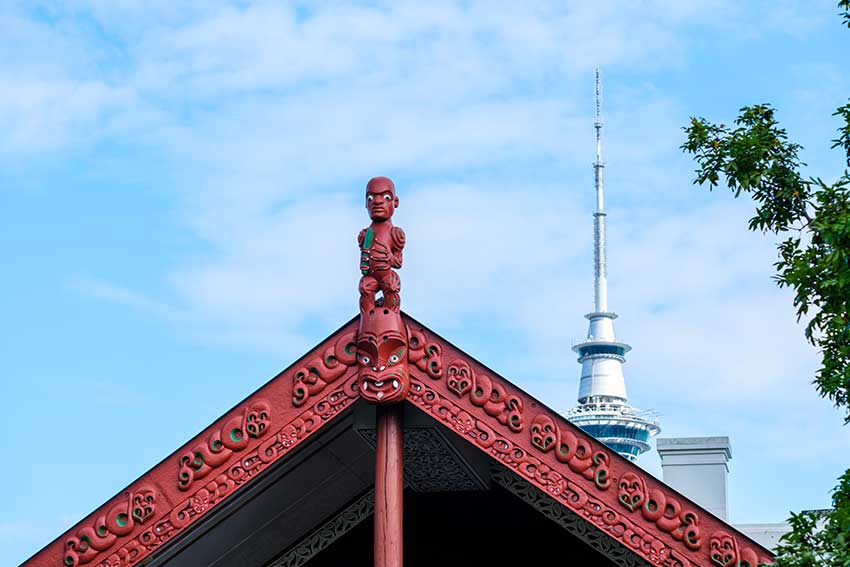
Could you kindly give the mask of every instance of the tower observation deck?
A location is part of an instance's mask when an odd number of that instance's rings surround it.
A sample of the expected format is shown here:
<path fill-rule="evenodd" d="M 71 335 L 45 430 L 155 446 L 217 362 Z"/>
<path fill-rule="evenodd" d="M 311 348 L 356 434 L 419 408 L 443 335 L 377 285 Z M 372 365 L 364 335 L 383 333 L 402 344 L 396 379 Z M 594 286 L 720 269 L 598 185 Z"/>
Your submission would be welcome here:
<path fill-rule="evenodd" d="M 582 366 L 577 405 L 563 414 L 568 420 L 631 461 L 635 461 L 639 455 L 649 450 L 649 439 L 660 431 L 658 420 L 652 412 L 641 412 L 630 406 L 628 401 L 622 367 L 625 362 L 625 355 L 632 349 L 629 345 L 617 340 L 614 330 L 615 313 L 608 310 L 607 299 L 607 270 L 605 252 L 605 231 L 604 188 L 602 152 L 601 86 L 599 70 L 596 69 L 596 161 L 594 165 L 597 205 L 594 214 L 594 264 L 595 268 L 594 311 L 585 316 L 589 321 L 587 338 L 571 347 L 579 356 L 578 361 Z"/>

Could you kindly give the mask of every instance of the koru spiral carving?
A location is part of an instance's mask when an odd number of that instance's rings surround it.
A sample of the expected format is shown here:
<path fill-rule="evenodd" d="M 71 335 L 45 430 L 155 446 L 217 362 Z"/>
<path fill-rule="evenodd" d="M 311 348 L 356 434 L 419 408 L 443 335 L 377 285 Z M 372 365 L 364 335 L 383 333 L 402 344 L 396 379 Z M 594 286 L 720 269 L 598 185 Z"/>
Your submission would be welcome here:
<path fill-rule="evenodd" d="M 99 553 L 109 550 L 120 537 L 129 535 L 140 525 L 145 524 L 156 512 L 157 500 L 156 495 L 152 487 L 144 485 L 123 494 L 123 499 L 106 513 L 98 517 L 93 525 L 84 527 L 78 531 L 76 535 L 68 539 L 65 544 L 64 565 L 71 567 L 88 563 L 94 559 Z"/>
<path fill-rule="evenodd" d="M 242 410 L 242 412 L 230 418 L 217 430 L 212 433 L 209 438 L 182 454 L 179 459 L 178 486 L 180 490 L 188 490 L 194 481 L 204 477 L 219 466 L 227 461 L 232 454 L 244 450 L 249 444 L 249 439 L 257 439 L 264 435 L 269 425 L 271 418 L 270 404 L 263 400 L 258 400 Z"/>
<path fill-rule="evenodd" d="M 629 471 L 622 475 L 618 484 L 618 502 L 632 513 L 639 510 L 643 518 L 656 524 L 659 529 L 670 534 L 675 539 L 682 542 L 688 549 L 697 550 L 701 547 L 700 520 L 698 514 L 692 510 L 685 509 L 676 498 L 667 495 L 661 490 L 648 488 L 644 479 L 634 472 Z"/>

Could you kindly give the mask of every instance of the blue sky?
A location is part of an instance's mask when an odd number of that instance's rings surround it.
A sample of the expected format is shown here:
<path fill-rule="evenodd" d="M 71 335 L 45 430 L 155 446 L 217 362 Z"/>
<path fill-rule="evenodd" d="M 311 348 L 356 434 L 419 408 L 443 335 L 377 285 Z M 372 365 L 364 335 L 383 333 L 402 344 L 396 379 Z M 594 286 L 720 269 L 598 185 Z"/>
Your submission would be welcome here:
<path fill-rule="evenodd" d="M 479 3 L 475 2 L 322 3 L 118 1 L 0 3 L 0 292 L 3 420 L 0 525 L 0 556 L 16 565 L 136 478 L 356 313 L 356 232 L 366 221 L 361 192 L 371 175 L 390 175 L 402 198 L 397 220 L 408 234 L 402 293 L 403 309 L 551 406 L 565 409 L 574 404 L 580 368 L 568 346 L 586 332 L 583 314 L 592 308 L 593 67 L 602 66 L 605 88 L 610 306 L 619 313 L 618 335 L 634 347 L 625 370 L 632 403 L 661 413 L 663 436 L 730 435 L 732 442 L 730 510 L 732 522 L 780 521 L 792 510 L 827 507 L 829 490 L 846 465 L 850 436 L 840 414 L 809 385 L 819 359 L 795 321 L 790 294 L 770 281 L 775 253 L 771 238 L 745 230 L 752 205 L 691 187 L 693 163 L 678 150 L 689 115 L 728 123 L 744 103 L 772 102 L 792 139 L 804 144 L 810 174 L 834 179 L 843 170 L 841 155 L 828 149 L 838 123 L 830 113 L 850 96 L 850 31 L 841 27 L 834 1 L 692 1 Z M 654 452 L 641 458 L 643 468 L 661 474 Z"/>

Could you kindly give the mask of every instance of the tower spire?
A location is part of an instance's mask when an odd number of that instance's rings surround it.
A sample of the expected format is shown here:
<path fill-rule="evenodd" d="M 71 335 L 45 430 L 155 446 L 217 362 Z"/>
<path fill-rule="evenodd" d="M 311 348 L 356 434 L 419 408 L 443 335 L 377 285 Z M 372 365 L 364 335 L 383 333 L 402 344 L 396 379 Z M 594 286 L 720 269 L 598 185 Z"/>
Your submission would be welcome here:
<path fill-rule="evenodd" d="M 602 159 L 602 130 L 603 124 L 601 112 L 602 108 L 602 90 L 600 72 L 596 67 L 595 74 L 595 95 L 596 117 L 594 125 L 596 132 L 596 160 L 594 164 L 596 197 L 596 210 L 594 214 L 594 259 L 595 269 L 594 312 L 607 312 L 607 277 L 605 247 L 605 220 L 606 214 L 604 210 L 604 163 Z"/>
<path fill-rule="evenodd" d="M 573 349 L 579 356 L 578 361 L 582 366 L 577 405 L 564 413 L 567 419 L 632 461 L 649 449 L 648 439 L 660 431 L 657 421 L 652 415 L 637 411 L 628 404 L 623 369 L 626 353 L 632 350 L 630 346 L 617 340 L 614 330 L 615 313 L 608 310 L 607 271 L 605 250 L 606 216 L 604 208 L 604 163 L 602 159 L 602 87 L 599 68 L 595 72 L 595 100 L 596 160 L 593 165 L 595 174 L 596 206 L 594 214 L 594 311 L 584 316 L 590 321 L 586 340 L 574 345 Z"/>

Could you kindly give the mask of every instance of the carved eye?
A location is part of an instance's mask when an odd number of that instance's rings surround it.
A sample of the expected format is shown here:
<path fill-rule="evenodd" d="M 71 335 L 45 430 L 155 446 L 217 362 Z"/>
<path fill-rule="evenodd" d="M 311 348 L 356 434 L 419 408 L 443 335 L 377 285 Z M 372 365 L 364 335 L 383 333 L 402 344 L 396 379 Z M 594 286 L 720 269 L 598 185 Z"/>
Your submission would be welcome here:
<path fill-rule="evenodd" d="M 370 194 L 368 195 L 367 196 L 367 201 L 369 202 L 373 201 L 374 197 L 374 196 Z"/>
<path fill-rule="evenodd" d="M 365 365 L 368 365 L 371 361 L 370 357 L 366 356 L 367 355 L 362 355 L 360 358 L 361 363 Z"/>
<path fill-rule="evenodd" d="M 391 200 L 391 196 L 387 193 L 388 194 L 384 194 L 384 198 L 386 201 L 390 201 Z"/>
<path fill-rule="evenodd" d="M 400 361 L 400 357 L 398 354 L 394 354 L 390 356 L 388 360 L 389 364 L 395 364 Z"/>

